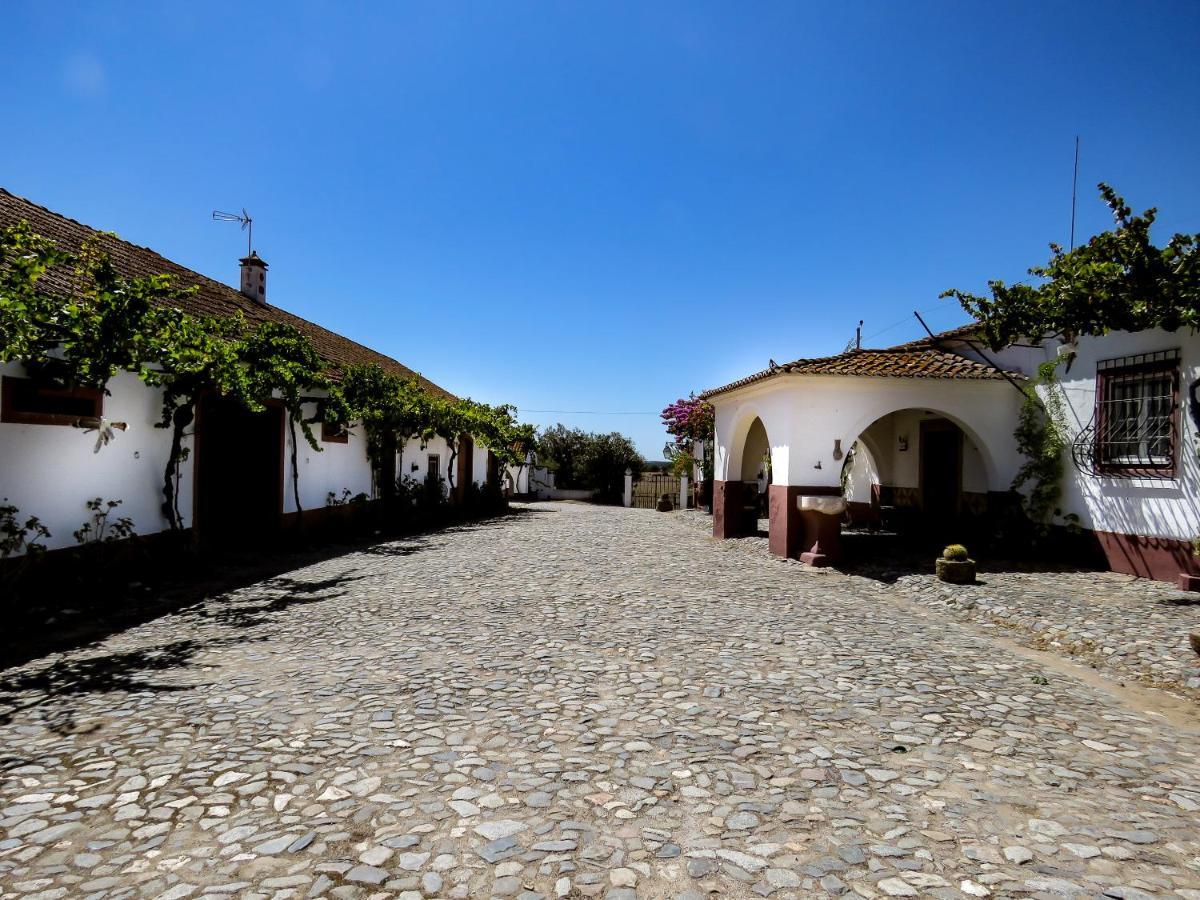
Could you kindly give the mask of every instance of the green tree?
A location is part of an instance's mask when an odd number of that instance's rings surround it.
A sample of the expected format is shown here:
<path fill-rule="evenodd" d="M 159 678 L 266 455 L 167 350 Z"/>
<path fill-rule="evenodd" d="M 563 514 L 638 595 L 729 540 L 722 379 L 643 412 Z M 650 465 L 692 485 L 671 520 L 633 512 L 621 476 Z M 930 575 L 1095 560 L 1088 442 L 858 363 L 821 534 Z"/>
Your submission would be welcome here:
<path fill-rule="evenodd" d="M 1087 243 L 1068 252 L 1052 243 L 1049 263 L 1028 270 L 1041 283 L 1007 285 L 1000 280 L 989 281 L 990 297 L 952 288 L 941 295 L 955 298 L 980 325 L 988 344 L 995 350 L 1024 338 L 1055 336 L 1071 341 L 1081 336 L 1102 335 L 1114 330 L 1135 331 L 1157 328 L 1174 331 L 1181 327 L 1200 328 L 1200 235 L 1175 234 L 1162 248 L 1154 245 L 1149 234 L 1157 213 L 1153 207 L 1137 217 L 1108 184 L 1099 184 L 1100 195 L 1111 210 L 1117 227 L 1093 236 Z"/>
<path fill-rule="evenodd" d="M 585 489 L 594 491 L 601 502 L 617 502 L 623 494 L 625 469 L 639 471 L 646 463 L 628 438 L 618 433 L 600 434 L 585 432 L 579 429 L 569 429 L 559 424 L 543 431 L 538 441 L 538 459 L 555 471 L 557 486 L 569 489 Z"/>

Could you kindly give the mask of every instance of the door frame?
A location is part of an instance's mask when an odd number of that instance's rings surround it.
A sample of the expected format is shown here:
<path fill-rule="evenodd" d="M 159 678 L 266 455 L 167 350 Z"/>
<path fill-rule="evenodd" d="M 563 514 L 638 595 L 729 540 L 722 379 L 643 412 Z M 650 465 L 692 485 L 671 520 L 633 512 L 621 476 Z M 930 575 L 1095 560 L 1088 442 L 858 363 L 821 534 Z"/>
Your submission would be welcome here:
<path fill-rule="evenodd" d="M 960 515 L 962 510 L 963 477 L 964 433 L 958 425 L 949 419 L 941 418 L 924 420 L 919 423 L 918 479 L 920 497 L 920 508 L 922 513 L 926 513 L 926 481 L 925 477 L 926 443 L 927 435 L 932 432 L 955 433 L 957 440 L 957 447 L 955 471 L 955 498 L 953 515 Z"/>

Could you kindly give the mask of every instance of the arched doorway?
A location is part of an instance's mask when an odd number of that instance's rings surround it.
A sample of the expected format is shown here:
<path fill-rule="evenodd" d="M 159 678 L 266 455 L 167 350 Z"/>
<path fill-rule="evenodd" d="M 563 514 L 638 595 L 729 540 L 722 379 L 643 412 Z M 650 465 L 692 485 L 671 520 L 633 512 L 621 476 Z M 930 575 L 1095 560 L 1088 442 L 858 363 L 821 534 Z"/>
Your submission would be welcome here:
<path fill-rule="evenodd" d="M 843 474 L 843 491 L 849 503 L 850 528 L 880 529 L 921 545 L 966 540 L 982 523 L 988 507 L 988 470 L 984 447 L 958 421 L 935 410 L 914 408 L 897 410 L 875 419 L 858 437 L 852 448 L 852 459 Z"/>
<path fill-rule="evenodd" d="M 745 531 L 751 534 L 763 531 L 760 522 L 768 517 L 768 494 L 772 478 L 770 442 L 765 427 L 760 418 L 755 418 L 747 433 L 743 448 L 741 468 L 741 480 L 743 484 L 744 502 L 747 508 Z M 753 516 L 750 511 L 750 506 L 754 507 Z"/>
<path fill-rule="evenodd" d="M 727 448 L 726 479 L 714 481 L 713 510 L 713 531 L 715 538 L 726 538 L 756 534 L 766 530 L 763 521 L 769 518 L 770 486 L 772 482 L 771 445 L 765 425 L 760 417 L 752 413 L 741 419 L 734 429 Z"/>

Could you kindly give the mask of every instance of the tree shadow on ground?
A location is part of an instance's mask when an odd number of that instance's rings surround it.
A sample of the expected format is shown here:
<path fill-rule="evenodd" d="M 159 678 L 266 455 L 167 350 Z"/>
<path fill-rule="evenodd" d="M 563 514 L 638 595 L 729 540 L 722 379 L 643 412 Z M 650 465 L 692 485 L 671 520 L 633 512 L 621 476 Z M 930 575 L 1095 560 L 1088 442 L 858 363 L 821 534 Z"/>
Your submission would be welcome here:
<path fill-rule="evenodd" d="M 273 615 L 285 612 L 293 606 L 305 606 L 336 599 L 345 595 L 347 586 L 367 577 L 344 573 L 334 577 L 317 581 L 307 581 L 280 575 L 257 584 L 256 589 L 262 593 L 283 592 L 280 596 L 261 603 L 262 597 L 241 598 L 235 593 L 220 596 L 184 611 L 224 627 L 246 629 L 268 624 Z"/>
<path fill-rule="evenodd" d="M 155 571 L 137 572 L 139 578 L 98 589 L 89 583 L 63 584 L 37 594 L 35 603 L 9 603 L 0 608 L 5 626 L 0 636 L 0 669 L 19 666 L 48 654 L 76 649 L 145 623 L 250 586 L 274 581 L 282 587 L 315 584 L 287 576 L 305 567 L 358 552 L 376 556 L 409 556 L 439 546 L 427 538 L 431 535 L 498 527 L 520 520 L 547 514 L 542 511 L 516 507 L 497 515 L 471 522 L 445 521 L 421 529 L 410 527 L 387 533 L 381 529 L 368 534 L 352 533 L 318 544 L 184 552 L 160 563 Z M 275 602 L 275 608 L 228 614 L 231 623 L 240 618 L 244 628 L 259 624 L 263 613 L 280 612 L 301 601 Z"/>
<path fill-rule="evenodd" d="M 190 667 L 195 656 L 202 651 L 241 642 L 242 638 L 217 638 L 205 641 L 182 640 L 160 645 L 113 652 L 92 656 L 61 658 L 43 668 L 14 673 L 0 680 L 0 725 L 8 724 L 20 713 L 38 709 L 44 725 L 57 734 L 79 733 L 82 729 L 78 726 L 76 711 L 70 699 L 97 693 L 163 693 L 189 690 L 191 686 L 156 682 L 145 678 L 149 674 Z"/>

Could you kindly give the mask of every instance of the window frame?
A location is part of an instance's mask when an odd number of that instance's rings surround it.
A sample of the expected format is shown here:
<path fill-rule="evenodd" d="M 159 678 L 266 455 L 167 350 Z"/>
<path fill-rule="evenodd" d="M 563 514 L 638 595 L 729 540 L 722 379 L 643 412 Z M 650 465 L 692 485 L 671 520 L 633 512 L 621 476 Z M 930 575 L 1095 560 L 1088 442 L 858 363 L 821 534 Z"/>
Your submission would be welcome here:
<path fill-rule="evenodd" d="M 441 458 L 440 454 L 427 454 L 425 481 L 429 481 L 434 479 L 441 480 Z"/>
<path fill-rule="evenodd" d="M 321 439 L 322 443 L 347 444 L 349 437 L 349 426 L 346 424 L 335 424 L 322 420 L 321 425 Z"/>
<path fill-rule="evenodd" d="M 1097 469 L 1101 475 L 1111 477 L 1172 479 L 1176 477 L 1179 455 L 1180 432 L 1179 428 L 1181 352 L 1177 349 L 1102 360 L 1097 363 L 1096 386 L 1096 447 L 1094 452 Z M 1133 382 L 1147 383 L 1158 376 L 1166 376 L 1169 382 L 1169 448 L 1167 456 L 1162 464 L 1155 463 L 1148 453 L 1136 457 L 1109 459 L 1106 454 L 1104 437 L 1109 433 L 1111 418 L 1111 405 L 1122 401 L 1109 397 L 1118 384 Z M 1148 417 L 1143 406 L 1141 423 Z M 1139 443 L 1147 443 L 1143 434 Z"/>
<path fill-rule="evenodd" d="M 104 409 L 104 391 L 98 388 L 76 387 L 62 387 L 40 381 L 34 378 L 5 375 L 0 378 L 0 422 L 10 424 L 26 424 L 74 427 L 84 420 L 102 418 Z M 87 400 L 91 402 L 93 410 L 88 414 L 36 412 L 14 408 L 18 386 L 31 384 L 37 395 Z"/>

